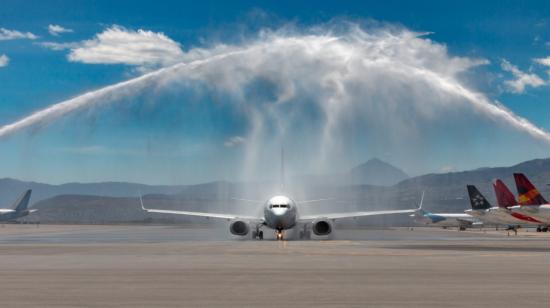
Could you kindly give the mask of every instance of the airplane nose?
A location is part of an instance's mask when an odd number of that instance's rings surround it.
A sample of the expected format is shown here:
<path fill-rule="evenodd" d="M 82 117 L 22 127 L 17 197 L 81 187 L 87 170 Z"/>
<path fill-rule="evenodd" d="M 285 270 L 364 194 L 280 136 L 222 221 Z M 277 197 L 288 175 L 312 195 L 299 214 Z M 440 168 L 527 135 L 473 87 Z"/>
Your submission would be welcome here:
<path fill-rule="evenodd" d="M 276 216 L 280 216 L 284 215 L 284 213 L 288 210 L 285 208 L 273 208 L 272 210 L 273 214 L 278 215 Z"/>

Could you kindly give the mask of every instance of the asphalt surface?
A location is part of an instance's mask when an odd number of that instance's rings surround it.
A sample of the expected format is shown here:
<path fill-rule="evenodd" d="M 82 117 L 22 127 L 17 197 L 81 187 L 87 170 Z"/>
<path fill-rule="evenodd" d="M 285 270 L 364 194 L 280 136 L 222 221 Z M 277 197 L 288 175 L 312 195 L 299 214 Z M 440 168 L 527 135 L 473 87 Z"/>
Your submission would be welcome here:
<path fill-rule="evenodd" d="M 257 241 L 232 239 L 225 229 L 207 229 L 170 226 L 102 226 L 6 225 L 0 228 L 0 293 L 3 307 L 269 307 L 320 307 L 519 307 L 542 307 L 550 301 L 547 282 L 550 276 L 550 234 L 521 231 L 518 236 L 509 235 L 504 231 L 466 231 L 433 229 L 339 230 L 333 240 L 291 241 Z"/>

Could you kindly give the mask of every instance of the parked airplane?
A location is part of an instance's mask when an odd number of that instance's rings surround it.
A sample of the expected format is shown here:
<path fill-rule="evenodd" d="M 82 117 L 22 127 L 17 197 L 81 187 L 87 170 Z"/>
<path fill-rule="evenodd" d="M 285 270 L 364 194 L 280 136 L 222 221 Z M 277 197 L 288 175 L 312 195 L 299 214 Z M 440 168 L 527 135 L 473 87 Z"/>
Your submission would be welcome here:
<path fill-rule="evenodd" d="M 0 221 L 10 221 L 29 215 L 29 214 L 38 211 L 35 209 L 28 209 L 28 206 L 30 199 L 32 191 L 28 190 L 22 194 L 18 200 L 9 208 L 0 208 Z"/>
<path fill-rule="evenodd" d="M 497 200 L 498 205 L 499 207 L 508 209 L 510 211 L 510 215 L 519 220 L 522 221 L 522 224 L 535 225 L 539 225 L 542 223 L 534 218 L 530 216 L 512 211 L 509 209 L 512 207 L 519 204 L 512 192 L 509 189 L 502 180 L 498 179 L 493 183 L 493 186 Z"/>
<path fill-rule="evenodd" d="M 458 227 L 461 231 L 465 229 L 474 225 L 479 224 L 479 221 L 470 215 L 465 213 L 433 213 L 426 211 L 422 208 L 424 196 L 422 193 L 422 196 L 419 208 L 415 210 L 413 214 L 411 215 L 417 223 L 439 226 L 446 228 L 447 227 Z"/>
<path fill-rule="evenodd" d="M 510 208 L 513 212 L 529 216 L 539 221 L 542 224 L 537 228 L 537 232 L 547 232 L 550 224 L 550 205 L 537 189 L 523 173 L 514 173 L 514 177 L 518 193 L 519 205 L 516 205 Z"/>
<path fill-rule="evenodd" d="M 537 220 L 522 214 L 512 212 L 508 207 L 514 204 L 515 199 L 501 180 L 497 180 L 497 183 L 493 184 L 499 205 L 498 207 L 493 207 L 489 202 L 474 185 L 467 185 L 467 188 L 472 209 L 465 212 L 478 219 L 486 225 L 508 225 L 510 229 L 517 229 L 517 225 L 530 224 L 541 224 Z M 512 199 L 510 199 L 510 194 Z"/>
<path fill-rule="evenodd" d="M 309 239 L 311 236 L 311 231 L 318 236 L 323 236 L 330 235 L 333 231 L 333 222 L 336 220 L 372 216 L 393 214 L 412 213 L 415 209 L 400 210 L 364 211 L 341 213 L 333 213 L 310 215 L 301 215 L 299 209 L 299 203 L 284 194 L 280 194 L 270 198 L 263 204 L 263 213 L 260 215 L 238 215 L 223 213 L 212 213 L 174 210 L 153 209 L 145 208 L 142 200 L 140 196 L 141 205 L 143 210 L 149 213 L 159 213 L 201 217 L 222 219 L 230 221 L 229 230 L 233 235 L 246 236 L 251 232 L 252 238 L 263 239 L 263 232 L 262 228 L 266 227 L 275 230 L 275 235 L 278 240 L 282 240 L 284 236 L 284 231 L 294 228 L 299 228 L 299 239 Z M 284 164 L 283 153 L 281 150 L 281 191 L 284 191 Z"/>

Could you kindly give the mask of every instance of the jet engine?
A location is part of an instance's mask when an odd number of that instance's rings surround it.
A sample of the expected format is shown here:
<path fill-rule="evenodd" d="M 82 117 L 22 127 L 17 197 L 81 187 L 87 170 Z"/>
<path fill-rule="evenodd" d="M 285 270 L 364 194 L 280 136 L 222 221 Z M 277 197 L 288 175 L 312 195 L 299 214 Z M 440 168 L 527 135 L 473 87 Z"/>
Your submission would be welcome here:
<path fill-rule="evenodd" d="M 312 230 L 315 234 L 319 236 L 328 235 L 332 232 L 332 225 L 329 221 L 325 220 L 321 220 L 313 222 L 312 226 Z"/>
<path fill-rule="evenodd" d="M 233 221 L 230 225 L 230 230 L 231 234 L 240 236 L 244 236 L 248 234 L 250 230 L 249 223 L 244 221 Z"/>

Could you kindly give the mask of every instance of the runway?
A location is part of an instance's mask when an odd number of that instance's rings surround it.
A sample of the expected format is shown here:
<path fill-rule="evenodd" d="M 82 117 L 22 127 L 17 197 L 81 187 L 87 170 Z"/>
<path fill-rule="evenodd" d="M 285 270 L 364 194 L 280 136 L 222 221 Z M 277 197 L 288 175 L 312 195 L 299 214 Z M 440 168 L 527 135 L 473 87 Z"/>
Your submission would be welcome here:
<path fill-rule="evenodd" d="M 501 231 L 459 231 L 423 228 L 374 230 L 340 230 L 334 240 L 290 241 L 257 241 L 232 239 L 224 229 L 189 228 L 173 226 L 103 226 L 5 225 L 0 231 L 0 293 L 4 307 L 210 307 L 282 307 L 286 306 L 365 307 L 479 307 L 502 306 L 541 307 L 550 300 L 547 283 L 550 272 L 550 235 L 523 231 L 516 237 Z"/>

